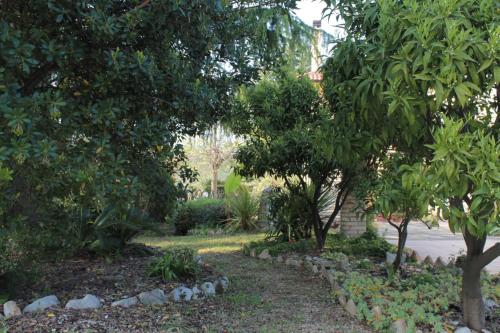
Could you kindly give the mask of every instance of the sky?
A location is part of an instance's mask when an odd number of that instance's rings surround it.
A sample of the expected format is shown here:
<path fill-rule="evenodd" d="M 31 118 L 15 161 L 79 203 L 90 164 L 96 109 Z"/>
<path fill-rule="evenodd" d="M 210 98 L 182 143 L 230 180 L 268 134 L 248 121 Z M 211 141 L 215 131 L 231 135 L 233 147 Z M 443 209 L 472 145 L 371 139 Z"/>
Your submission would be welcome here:
<path fill-rule="evenodd" d="M 295 10 L 295 14 L 305 23 L 312 26 L 313 20 L 321 19 L 322 15 L 322 11 L 325 6 L 324 2 L 317 0 L 302 0 L 297 3 L 298 9 Z M 335 19 L 333 16 L 329 23 L 328 19 L 322 19 L 322 29 L 329 33 L 333 35 L 337 35 L 339 33 L 339 29 L 332 26 L 335 24 Z"/>

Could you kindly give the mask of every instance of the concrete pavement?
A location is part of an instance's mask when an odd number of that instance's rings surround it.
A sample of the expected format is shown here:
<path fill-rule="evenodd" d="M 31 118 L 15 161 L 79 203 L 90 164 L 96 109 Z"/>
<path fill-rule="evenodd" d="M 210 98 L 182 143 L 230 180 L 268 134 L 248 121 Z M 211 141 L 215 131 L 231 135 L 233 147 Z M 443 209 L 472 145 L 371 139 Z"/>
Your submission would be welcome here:
<path fill-rule="evenodd" d="M 413 221 L 409 223 L 408 232 L 408 238 L 405 246 L 413 249 L 423 258 L 429 255 L 435 260 L 439 255 L 447 262 L 451 256 L 456 256 L 461 254 L 465 254 L 466 248 L 462 235 L 460 233 L 454 234 L 450 231 L 447 223 L 443 222 L 439 224 L 439 227 L 434 227 L 430 229 L 421 222 Z M 393 244 L 397 244 L 398 237 L 396 229 L 386 222 L 380 222 L 376 221 L 375 225 L 380 235 Z M 491 273 L 500 273 L 500 259 L 499 257 L 485 268 Z M 500 242 L 500 237 L 488 237 L 485 248 L 485 250 L 497 242 Z"/>

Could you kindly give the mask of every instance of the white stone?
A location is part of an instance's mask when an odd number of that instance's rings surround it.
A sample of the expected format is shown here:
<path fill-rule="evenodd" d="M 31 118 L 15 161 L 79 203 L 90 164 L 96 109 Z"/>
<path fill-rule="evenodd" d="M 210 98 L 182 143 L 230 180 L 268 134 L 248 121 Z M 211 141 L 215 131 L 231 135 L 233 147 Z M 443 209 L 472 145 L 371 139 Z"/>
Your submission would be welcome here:
<path fill-rule="evenodd" d="M 5 318 L 8 318 L 21 315 L 21 311 L 16 302 L 14 301 L 9 301 L 3 304 L 4 311 L 4 314 Z"/>
<path fill-rule="evenodd" d="M 252 257 L 256 257 L 256 252 L 255 248 L 252 248 L 250 251 L 250 256 Z"/>
<path fill-rule="evenodd" d="M 401 319 L 398 319 L 391 324 L 390 331 L 392 333 L 407 333 L 408 328 L 407 327 L 405 320 Z"/>
<path fill-rule="evenodd" d="M 201 289 L 200 289 L 196 286 L 195 286 L 191 289 L 193 293 L 192 299 L 195 300 L 202 299 L 203 297 L 203 293 Z"/>
<path fill-rule="evenodd" d="M 345 307 L 346 311 L 353 316 L 357 316 L 357 309 L 356 305 L 352 299 L 349 299 L 346 304 Z"/>
<path fill-rule="evenodd" d="M 280 263 L 284 262 L 284 259 L 282 255 L 278 255 L 276 258 L 276 262 Z"/>
<path fill-rule="evenodd" d="M 69 300 L 65 307 L 67 309 L 75 309 L 79 310 L 86 309 L 91 309 L 100 308 L 101 306 L 101 302 L 98 297 L 95 296 L 90 294 L 88 294 L 83 297 L 84 298 L 78 299 Z"/>
<path fill-rule="evenodd" d="M 23 313 L 29 313 L 41 311 L 51 307 L 58 307 L 60 306 L 60 302 L 56 296 L 55 295 L 51 295 L 38 299 L 25 307 L 23 310 Z"/>
<path fill-rule="evenodd" d="M 142 304 L 149 305 L 161 305 L 166 303 L 166 297 L 163 290 L 159 289 L 155 289 L 150 291 L 141 293 L 137 296 L 139 300 Z"/>
<path fill-rule="evenodd" d="M 268 260 L 272 259 L 272 256 L 270 254 L 268 249 L 264 249 L 258 256 L 259 259 Z"/>
<path fill-rule="evenodd" d="M 487 310 L 491 310 L 499 306 L 498 305 L 493 299 L 486 299 L 484 303 Z"/>
<path fill-rule="evenodd" d="M 135 305 L 139 302 L 138 298 L 134 296 L 135 297 L 131 297 L 116 301 L 111 304 L 112 307 L 117 307 L 117 306 L 121 307 L 128 308 Z"/>
<path fill-rule="evenodd" d="M 216 293 L 215 288 L 212 282 L 204 282 L 201 286 L 202 291 L 203 291 L 206 296 L 214 296 Z"/>
<path fill-rule="evenodd" d="M 191 301 L 191 300 L 193 296 L 193 292 L 191 289 L 184 287 L 178 287 L 171 291 L 170 295 L 171 299 L 175 302 L 186 301 Z"/>
<path fill-rule="evenodd" d="M 315 265 L 313 265 L 312 268 L 312 273 L 314 274 L 318 274 L 319 272 L 319 270 L 317 266 Z"/>
<path fill-rule="evenodd" d="M 202 265 L 203 263 L 202 257 L 199 255 L 198 255 L 194 257 L 194 259 L 197 263 L 198 265 Z"/>
<path fill-rule="evenodd" d="M 457 328 L 454 332 L 455 333 L 472 333 L 472 331 L 467 327 L 461 327 Z"/>
<path fill-rule="evenodd" d="M 214 284 L 215 290 L 217 294 L 222 294 L 226 291 L 227 291 L 229 284 L 229 280 L 227 277 L 223 276 L 214 281 Z"/>

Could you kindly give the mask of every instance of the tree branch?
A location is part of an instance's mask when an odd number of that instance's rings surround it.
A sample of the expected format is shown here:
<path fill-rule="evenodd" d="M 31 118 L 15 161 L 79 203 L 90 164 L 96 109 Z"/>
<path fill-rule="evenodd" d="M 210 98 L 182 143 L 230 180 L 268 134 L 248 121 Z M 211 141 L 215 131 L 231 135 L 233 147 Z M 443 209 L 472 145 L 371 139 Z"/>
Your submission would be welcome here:
<path fill-rule="evenodd" d="M 500 242 L 498 242 L 481 254 L 478 259 L 480 267 L 483 268 L 500 256 Z"/>

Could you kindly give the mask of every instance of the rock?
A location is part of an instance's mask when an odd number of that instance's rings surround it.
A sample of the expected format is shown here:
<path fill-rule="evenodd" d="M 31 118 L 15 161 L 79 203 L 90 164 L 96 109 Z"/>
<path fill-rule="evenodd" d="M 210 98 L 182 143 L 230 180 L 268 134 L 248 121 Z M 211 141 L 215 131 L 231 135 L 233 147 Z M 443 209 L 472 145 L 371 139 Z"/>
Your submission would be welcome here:
<path fill-rule="evenodd" d="M 482 329 L 481 332 L 482 333 L 492 333 L 492 332 L 486 329 Z"/>
<path fill-rule="evenodd" d="M 304 261 L 311 262 L 312 262 L 313 258 L 312 257 L 307 255 L 307 256 L 304 257 Z"/>
<path fill-rule="evenodd" d="M 205 295 L 211 297 L 209 296 L 214 296 L 216 293 L 215 288 L 212 282 L 205 282 L 201 285 L 201 289 Z"/>
<path fill-rule="evenodd" d="M 222 294 L 226 291 L 227 291 L 229 285 L 229 281 L 227 277 L 223 276 L 223 277 L 218 278 L 214 283 L 215 290 L 217 294 Z"/>
<path fill-rule="evenodd" d="M 327 271 L 326 274 L 326 278 L 330 285 L 331 286 L 333 286 L 334 282 L 336 282 L 335 276 L 334 276 L 333 272 L 329 271 Z"/>
<path fill-rule="evenodd" d="M 401 319 L 398 319 L 391 324 L 390 329 L 389 331 L 392 333 L 405 333 L 409 330 L 407 330 L 407 326 L 405 320 Z"/>
<path fill-rule="evenodd" d="M 60 306 L 60 302 L 56 296 L 55 295 L 51 295 L 39 299 L 30 304 L 23 309 L 23 313 L 29 313 L 41 311 L 51 307 L 58 307 Z"/>
<path fill-rule="evenodd" d="M 434 263 L 432 257 L 428 256 L 426 256 L 423 262 L 423 264 L 428 265 L 434 265 Z"/>
<path fill-rule="evenodd" d="M 269 254 L 269 250 L 267 249 L 265 249 L 259 254 L 258 258 L 264 260 L 268 260 L 272 259 L 272 256 Z"/>
<path fill-rule="evenodd" d="M 253 247 L 250 251 L 250 256 L 252 257 L 256 257 L 256 251 Z"/>
<path fill-rule="evenodd" d="M 199 265 L 203 265 L 203 261 L 201 256 L 200 255 L 196 255 L 194 258 L 195 262 Z"/>
<path fill-rule="evenodd" d="M 159 289 L 153 289 L 155 290 L 140 293 L 137 297 L 142 304 L 149 305 L 161 305 L 166 303 L 167 299 L 165 295 L 163 290 Z"/>
<path fill-rule="evenodd" d="M 372 309 L 372 314 L 375 319 L 378 319 L 382 318 L 383 314 L 381 308 L 378 306 L 374 306 Z"/>
<path fill-rule="evenodd" d="M 317 266 L 315 265 L 313 265 L 312 268 L 312 270 L 311 270 L 313 274 L 318 274 L 319 272 L 319 270 Z"/>
<path fill-rule="evenodd" d="M 286 265 L 295 267 L 296 268 L 300 268 L 302 266 L 302 262 L 294 258 L 288 258 L 285 262 Z"/>
<path fill-rule="evenodd" d="M 193 296 L 193 292 L 191 289 L 184 287 L 181 286 L 171 291 L 170 295 L 171 299 L 175 302 L 186 301 L 191 301 L 191 300 Z"/>
<path fill-rule="evenodd" d="M 357 309 L 356 305 L 352 299 L 349 299 L 346 304 L 345 307 L 346 311 L 353 316 L 357 316 Z"/>
<path fill-rule="evenodd" d="M 472 333 L 472 331 L 467 327 L 461 327 L 457 328 L 454 332 L 455 333 Z"/>
<path fill-rule="evenodd" d="M 193 293 L 192 299 L 195 300 L 202 299 L 204 295 L 203 296 L 203 291 L 196 286 L 195 286 L 191 289 Z"/>
<path fill-rule="evenodd" d="M 421 261 L 422 260 L 418 254 L 417 251 L 413 250 L 412 250 L 410 254 L 410 261 L 414 262 L 418 262 L 417 263 Z"/>
<path fill-rule="evenodd" d="M 91 309 L 100 308 L 101 306 L 101 301 L 96 296 L 89 294 L 88 294 L 83 297 L 84 298 L 78 299 L 69 300 L 65 307 L 67 309 L 75 309 L 79 310 L 86 309 Z"/>
<path fill-rule="evenodd" d="M 442 258 L 442 257 L 439 256 L 434 263 L 434 266 L 438 268 L 442 268 L 446 267 L 446 264 Z"/>
<path fill-rule="evenodd" d="M 346 256 L 345 259 L 343 259 L 337 262 L 337 266 L 336 264 L 337 269 L 343 272 L 347 272 L 350 271 L 350 265 L 348 260 Z"/>
<path fill-rule="evenodd" d="M 8 318 L 21 315 L 21 311 L 16 302 L 14 301 L 9 301 L 5 303 L 4 303 L 3 307 L 4 311 L 4 315 L 7 320 Z"/>
<path fill-rule="evenodd" d="M 486 310 L 493 310 L 495 308 L 499 306 L 493 299 L 486 299 L 484 302 L 484 303 Z"/>
<path fill-rule="evenodd" d="M 116 301 L 111 304 L 112 307 L 121 307 L 128 308 L 135 305 L 139 302 L 139 300 L 138 298 L 134 296 L 135 297 L 131 297 Z"/>
<path fill-rule="evenodd" d="M 276 260 L 276 262 L 280 263 L 284 262 L 284 259 L 282 255 L 278 255 L 275 260 Z"/>
<path fill-rule="evenodd" d="M 337 298 L 339 302 L 342 306 L 345 306 L 347 302 L 346 299 L 346 297 L 345 296 L 341 294 L 342 295 L 338 295 L 338 298 Z"/>

